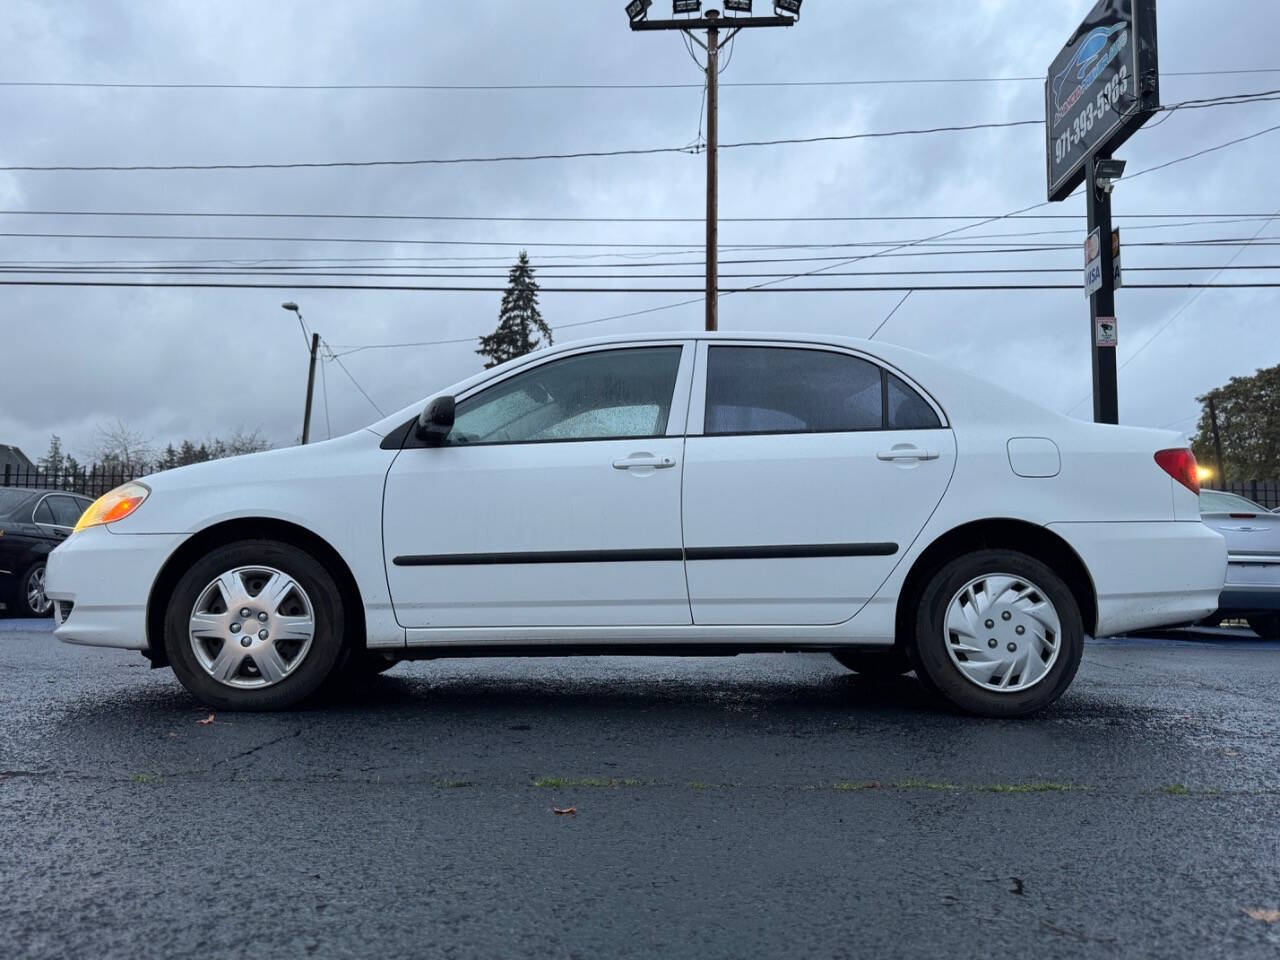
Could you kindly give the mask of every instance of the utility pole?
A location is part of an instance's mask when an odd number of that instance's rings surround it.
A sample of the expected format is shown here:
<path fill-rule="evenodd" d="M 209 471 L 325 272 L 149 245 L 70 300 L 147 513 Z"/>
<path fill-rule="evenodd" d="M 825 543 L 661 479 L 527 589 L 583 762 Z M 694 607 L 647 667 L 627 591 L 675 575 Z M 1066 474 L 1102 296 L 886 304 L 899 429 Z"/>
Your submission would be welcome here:
<path fill-rule="evenodd" d="M 1110 159 L 1109 154 L 1100 153 L 1089 156 L 1086 166 L 1087 228 L 1091 236 L 1096 232 L 1100 240 L 1101 286 L 1090 297 L 1094 418 L 1096 423 L 1118 424 L 1118 390 L 1116 348 L 1114 340 L 1104 341 L 1100 334 L 1099 317 L 1115 325 L 1115 282 L 1111 208 L 1112 174 L 1118 177 L 1112 164 L 1123 170 L 1123 164 Z"/>
<path fill-rule="evenodd" d="M 706 231 L 706 305 L 705 328 L 709 331 L 718 330 L 718 82 L 720 50 L 743 29 L 767 27 L 791 27 L 798 21 L 803 0 L 774 0 L 775 16 L 751 16 L 752 0 L 721 0 L 726 10 L 747 16 L 723 16 L 718 9 L 707 10 L 704 14 L 686 19 L 648 20 L 648 12 L 653 0 L 631 0 L 626 7 L 632 31 L 680 30 L 706 51 L 707 122 Z M 673 14 L 701 14 L 701 0 L 673 0 Z M 705 30 L 705 42 L 693 32 Z M 729 31 L 722 41 L 721 29 Z"/>
<path fill-rule="evenodd" d="M 301 438 L 301 445 L 309 444 L 310 426 L 317 356 L 320 342 L 320 337 L 318 333 L 310 333 L 310 352 L 309 369 L 304 412 L 304 419 Z M 293 301 L 280 304 L 282 308 L 296 315 L 305 339 L 308 333 L 299 306 Z"/>
<path fill-rule="evenodd" d="M 1227 489 L 1228 480 L 1224 463 L 1215 402 L 1216 398 L 1214 393 L 1210 393 L 1207 398 L 1210 417 L 1212 438 L 1214 445 L 1216 464 L 1218 472 L 1218 481 L 1221 489 Z"/>
<path fill-rule="evenodd" d="M 319 333 L 313 333 L 311 339 L 309 369 L 305 403 L 304 420 L 301 443 L 306 446 L 309 442 L 309 438 L 317 355 L 320 339 Z"/>
<path fill-rule="evenodd" d="M 706 46 L 708 59 L 706 72 L 707 122 L 706 219 L 706 244 L 705 253 L 706 277 L 705 330 L 712 331 L 718 330 L 718 86 L 719 64 L 719 29 L 713 26 L 707 30 Z M 719 17 L 718 11 L 707 12 L 707 19 L 715 22 Z"/>

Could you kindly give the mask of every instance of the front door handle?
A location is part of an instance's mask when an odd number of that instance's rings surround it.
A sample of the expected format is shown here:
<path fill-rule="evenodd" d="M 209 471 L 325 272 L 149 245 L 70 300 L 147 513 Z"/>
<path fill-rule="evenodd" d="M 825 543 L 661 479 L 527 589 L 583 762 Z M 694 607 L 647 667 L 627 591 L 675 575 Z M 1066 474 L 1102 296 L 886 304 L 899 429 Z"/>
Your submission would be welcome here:
<path fill-rule="evenodd" d="M 613 468 L 619 470 L 642 469 L 668 469 L 675 466 L 674 458 L 662 457 L 646 454 L 637 454 L 627 458 L 613 461 Z"/>
<path fill-rule="evenodd" d="M 936 451 L 925 450 L 911 445 L 895 445 L 891 450 L 878 452 L 876 456 L 878 460 L 887 462 L 900 461 L 930 461 L 939 459 L 940 454 Z"/>

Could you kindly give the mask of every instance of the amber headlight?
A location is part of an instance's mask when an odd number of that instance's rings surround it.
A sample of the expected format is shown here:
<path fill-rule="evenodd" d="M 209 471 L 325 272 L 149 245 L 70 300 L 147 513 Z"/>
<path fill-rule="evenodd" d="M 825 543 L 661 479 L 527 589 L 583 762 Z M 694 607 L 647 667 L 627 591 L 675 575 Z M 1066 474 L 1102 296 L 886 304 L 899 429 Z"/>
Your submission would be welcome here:
<path fill-rule="evenodd" d="M 121 520 L 133 514 L 149 496 L 150 490 L 145 485 L 135 482 L 129 482 L 109 492 L 94 502 L 83 514 L 75 526 L 75 533 L 92 526 L 108 524 Z"/>

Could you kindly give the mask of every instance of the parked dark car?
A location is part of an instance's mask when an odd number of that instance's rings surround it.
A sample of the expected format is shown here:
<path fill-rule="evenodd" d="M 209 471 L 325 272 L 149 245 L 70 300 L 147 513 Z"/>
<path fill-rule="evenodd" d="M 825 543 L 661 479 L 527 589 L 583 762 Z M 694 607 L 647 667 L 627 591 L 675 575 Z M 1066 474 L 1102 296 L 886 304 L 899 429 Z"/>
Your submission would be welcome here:
<path fill-rule="evenodd" d="M 83 512 L 92 502 L 90 498 L 68 492 L 0 487 L 0 599 L 10 616 L 42 617 L 50 615 L 52 603 L 45 596 L 44 587 L 46 558 L 50 552 L 70 534 Z"/>
<path fill-rule="evenodd" d="M 1221 491 L 1201 490 L 1200 506 L 1203 522 L 1226 537 L 1228 549 L 1228 572 L 1219 610 L 1212 619 L 1245 619 L 1258 635 L 1266 639 L 1280 639 L 1280 516 L 1241 496 Z"/>

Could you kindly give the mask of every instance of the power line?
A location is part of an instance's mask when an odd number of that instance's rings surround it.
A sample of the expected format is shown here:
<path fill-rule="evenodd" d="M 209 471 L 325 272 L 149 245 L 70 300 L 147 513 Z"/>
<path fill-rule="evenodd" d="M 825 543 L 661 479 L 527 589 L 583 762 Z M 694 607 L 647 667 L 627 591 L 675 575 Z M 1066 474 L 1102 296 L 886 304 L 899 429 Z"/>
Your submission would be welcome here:
<path fill-rule="evenodd" d="M 907 301 L 914 291 L 909 289 L 888 314 L 884 318 L 867 339 L 873 341 L 882 329 Z"/>
<path fill-rule="evenodd" d="M 503 293 L 508 287 L 408 285 L 268 283 L 167 281 L 152 282 L 93 280 L 9 280 L 0 280 L 0 286 L 35 287 L 64 287 L 303 290 Z M 1079 291 L 1080 283 L 1054 284 L 1009 284 L 906 286 L 833 286 L 776 288 L 771 285 L 782 281 L 777 280 L 740 288 L 719 288 L 722 295 L 746 293 L 832 293 L 930 291 L 950 292 L 967 291 L 1043 291 L 1058 290 Z M 672 294 L 706 292 L 701 288 L 647 287 L 567 287 L 563 288 L 542 288 L 540 292 L 546 294 Z M 1192 282 L 1135 284 L 1126 285 L 1126 289 L 1259 289 L 1280 288 L 1278 282 L 1204 283 Z M 822 275 L 811 273 L 785 275 L 784 279 L 798 279 Z"/>
<path fill-rule="evenodd" d="M 385 413 L 376 403 L 350 372 L 340 358 L 335 354 L 331 354 L 332 359 L 346 375 L 361 394 L 375 410 L 381 416 L 386 417 Z"/>
<path fill-rule="evenodd" d="M 0 210 L 0 216 L 19 216 L 181 218 L 364 220 L 373 221 L 522 223 L 703 223 L 703 217 L 603 217 L 495 216 L 319 213 L 187 211 L 16 210 Z M 885 215 L 720 217 L 721 223 L 852 222 L 894 222 L 968 220 L 990 218 L 1000 215 L 957 214 L 953 215 Z M 1237 220 L 1268 219 L 1272 214 L 1262 213 L 1141 213 L 1117 214 L 1116 219 L 1132 220 L 1147 219 L 1189 220 L 1230 219 Z M 1085 214 L 1030 214 L 1007 219 L 1024 220 L 1084 220 Z"/>
<path fill-rule="evenodd" d="M 359 161 L 303 161 L 272 163 L 168 164 L 69 164 L 37 165 L 29 164 L 0 166 L 0 171 L 15 172 L 154 172 L 238 170 L 270 170 L 401 167 L 605 158 L 700 152 L 696 147 L 684 146 L 659 147 L 535 154 Z M 721 149 L 886 138 L 1036 125 L 1043 126 L 1043 120 L 1026 120 L 891 131 L 720 144 Z"/>
<path fill-rule="evenodd" d="M 298 161 L 275 163 L 165 164 L 62 164 L 44 165 L 24 164 L 0 166 L 0 172 L 181 172 L 231 170 L 278 170 L 425 166 L 603 158 L 698 152 L 689 146 L 666 146 L 662 147 L 567 152 L 561 153 L 357 161 Z M 1034 126 L 1044 127 L 1042 118 L 875 132 L 748 141 L 720 144 L 721 149 L 853 141 Z M 1222 97 L 1181 102 L 1157 108 L 1158 111 L 1241 105 L 1278 99 L 1279 90 L 1274 90 L 1226 95 Z M 1261 132 L 1202 152 L 1208 153 L 1270 131 Z"/>
<path fill-rule="evenodd" d="M 148 269 L 74 267 L 15 267 L 0 265 L 0 274 L 19 275 L 93 276 L 226 277 L 257 277 L 378 279 L 506 280 L 506 272 L 485 274 L 428 272 L 385 272 L 325 270 L 278 270 L 269 268 L 252 270 L 159 268 Z M 1079 274 L 1080 268 L 1057 267 L 976 268 L 957 269 L 826 271 L 821 275 L 828 277 L 951 276 Z M 1147 273 L 1221 271 L 1229 270 L 1258 272 L 1280 270 L 1280 264 L 1268 265 L 1206 265 L 1126 267 L 1127 274 Z M 606 280 L 646 280 L 699 279 L 703 273 L 608 274 L 567 274 L 539 273 L 541 279 Z M 744 272 L 740 273 L 720 273 L 721 277 L 732 279 L 791 278 L 795 273 Z"/>
<path fill-rule="evenodd" d="M 620 242 L 576 241 L 493 241 L 350 237 L 109 233 L 0 232 L 0 238 L 27 239 L 136 240 L 243 242 L 266 242 L 399 245 L 527 248 L 558 247 L 617 250 L 624 249 L 655 250 L 669 252 L 675 244 Z M 974 235 L 975 241 L 925 241 L 874 240 L 816 243 L 775 243 L 771 244 L 727 243 L 720 246 L 721 251 L 737 252 L 751 251 L 804 250 L 899 246 L 929 246 L 976 249 L 1002 247 L 1001 243 L 975 242 L 979 238 L 990 240 L 1046 235 L 1060 231 L 1038 231 L 1026 233 Z M 1129 246 L 1206 246 L 1249 242 L 1238 237 L 1161 241 L 1138 241 L 1125 244 Z M 1079 244 L 1046 242 L 1023 245 L 1027 251 L 1066 249 L 1076 249 Z M 1263 241 L 1258 245 L 1271 245 L 1280 241 Z"/>
<path fill-rule="evenodd" d="M 110 89 L 312 91 L 404 91 L 541 92 L 546 91 L 695 89 L 702 85 L 693 83 L 545 83 L 471 84 L 383 83 L 314 84 L 257 83 L 201 83 L 54 81 L 0 80 L 0 87 L 19 88 L 49 88 Z M 1031 76 L 927 78 L 912 77 L 822 80 L 760 81 L 724 82 L 721 86 L 749 88 L 841 87 L 860 86 L 1015 83 L 1029 82 L 1044 83 L 1045 76 Z M 1256 68 L 1161 72 L 1163 77 L 1199 77 L 1280 74 L 1280 67 Z"/>

